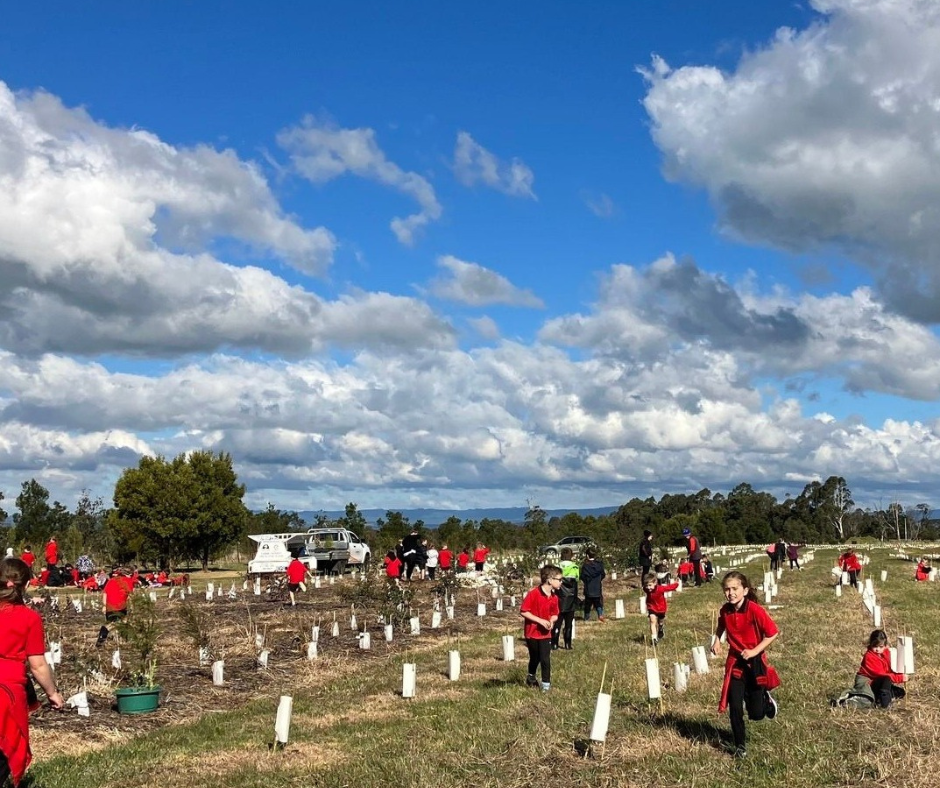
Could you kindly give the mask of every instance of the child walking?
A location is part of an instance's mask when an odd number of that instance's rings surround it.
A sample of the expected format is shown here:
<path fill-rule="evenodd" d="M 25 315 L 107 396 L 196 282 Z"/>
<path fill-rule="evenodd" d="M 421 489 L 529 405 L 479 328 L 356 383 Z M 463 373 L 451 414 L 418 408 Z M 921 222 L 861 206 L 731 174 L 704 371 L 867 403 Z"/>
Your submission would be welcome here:
<path fill-rule="evenodd" d="M 606 575 L 603 563 L 597 556 L 596 548 L 590 546 L 585 553 L 587 560 L 581 565 L 580 578 L 583 584 L 584 596 L 584 602 L 583 617 L 585 621 L 589 620 L 592 607 L 597 611 L 598 621 L 604 622 L 604 604 L 602 588 L 602 583 Z"/>
<path fill-rule="evenodd" d="M 659 584 L 655 573 L 648 573 L 643 578 L 643 583 L 646 596 L 646 606 L 650 625 L 651 639 L 654 646 L 664 637 L 664 622 L 667 611 L 667 602 L 666 593 L 677 590 L 679 586 L 678 582 L 665 585 Z"/>
<path fill-rule="evenodd" d="M 711 652 L 717 656 L 721 637 L 726 634 L 729 648 L 719 706 L 719 713 L 728 710 L 733 734 L 733 754 L 737 759 L 746 756 L 746 734 L 744 716 L 745 707 L 750 720 L 756 721 L 766 717 L 772 719 L 778 714 L 778 704 L 769 692 L 780 684 L 776 670 L 767 662 L 765 651 L 778 636 L 779 630 L 767 612 L 750 595 L 750 586 L 745 574 L 733 570 L 725 575 L 722 585 L 727 603 L 720 609 L 717 627 L 712 639 Z"/>
<path fill-rule="evenodd" d="M 561 550 L 560 568 L 562 573 L 562 581 L 557 593 L 559 608 L 559 617 L 552 630 L 552 650 L 559 649 L 559 637 L 563 635 L 564 649 L 572 650 L 573 624 L 577 603 L 578 580 L 580 571 L 578 565 L 573 560 L 573 552 L 571 548 L 566 547 Z"/>
<path fill-rule="evenodd" d="M 45 692 L 52 706 L 57 709 L 64 707 L 64 699 L 57 689 L 52 671 L 45 659 L 45 638 L 42 620 L 38 613 L 26 606 L 24 595 L 31 573 L 26 563 L 17 558 L 4 558 L 0 563 L 0 785 L 4 784 L 8 776 L 12 777 L 14 786 L 18 785 L 32 758 L 29 743 L 27 685 L 27 667 Z"/>
<path fill-rule="evenodd" d="M 520 608 L 520 614 L 524 621 L 524 636 L 529 654 L 528 670 L 526 684 L 530 686 L 538 686 L 539 682 L 536 678 L 536 669 L 540 667 L 541 673 L 541 688 L 543 692 L 549 691 L 551 686 L 551 633 L 559 614 L 559 605 L 555 591 L 561 585 L 562 572 L 557 566 L 545 565 L 540 570 L 540 585 L 528 592 Z"/>
<path fill-rule="evenodd" d="M 906 681 L 906 675 L 892 671 L 887 636 L 883 630 L 877 629 L 870 634 L 867 648 L 856 676 L 856 689 L 863 688 L 867 685 L 874 696 L 875 705 L 888 709 L 894 699 L 903 698 L 906 693 L 904 688 L 897 685 Z"/>

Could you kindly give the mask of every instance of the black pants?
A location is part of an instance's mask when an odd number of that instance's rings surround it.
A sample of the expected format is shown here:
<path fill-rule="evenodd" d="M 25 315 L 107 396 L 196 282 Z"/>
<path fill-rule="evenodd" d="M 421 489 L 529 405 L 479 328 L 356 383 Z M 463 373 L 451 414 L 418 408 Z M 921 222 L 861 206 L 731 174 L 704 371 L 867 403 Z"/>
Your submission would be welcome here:
<path fill-rule="evenodd" d="M 893 684 L 889 677 L 885 676 L 871 681 L 871 688 L 875 696 L 875 701 L 876 705 L 887 709 L 895 699 L 903 698 L 906 694 L 905 688 Z"/>
<path fill-rule="evenodd" d="M 534 676 L 537 668 L 541 668 L 541 682 L 548 684 L 551 680 L 551 667 L 550 663 L 551 651 L 551 639 L 547 638 L 541 639 L 527 638 L 526 643 L 529 653 L 528 674 Z"/>
<path fill-rule="evenodd" d="M 849 580 L 852 587 L 858 588 L 858 570 L 848 570 Z"/>
<path fill-rule="evenodd" d="M 0 752 L 0 786 L 5 785 L 7 778 L 10 776 L 11 772 L 6 755 Z"/>
<path fill-rule="evenodd" d="M 690 559 L 693 566 L 694 582 L 696 586 L 702 586 L 701 567 L 701 559 Z"/>
<path fill-rule="evenodd" d="M 799 569 L 800 567 L 799 560 L 796 558 L 793 558 L 789 559 L 789 565 L 791 569 L 795 569 L 793 568 Z"/>
<path fill-rule="evenodd" d="M 647 574 L 651 573 L 652 569 L 652 563 L 641 562 L 640 572 L 641 582 L 643 577 Z"/>
<path fill-rule="evenodd" d="M 428 566 L 426 569 L 427 573 L 428 579 L 433 580 L 435 579 L 437 567 Z"/>
<path fill-rule="evenodd" d="M 418 563 L 417 559 L 414 560 L 406 559 L 406 571 L 405 575 L 406 579 L 411 580 L 414 570 L 418 567 Z"/>
<path fill-rule="evenodd" d="M 758 686 L 754 677 L 750 670 L 745 669 L 741 678 L 731 678 L 728 693 L 728 707 L 735 747 L 744 747 L 746 743 L 746 736 L 744 716 L 745 707 L 749 719 L 755 721 L 763 719 L 766 713 L 767 691 Z"/>
<path fill-rule="evenodd" d="M 585 621 L 589 620 L 592 608 L 597 610 L 598 618 L 604 617 L 604 606 L 603 597 L 584 597 L 583 616 Z"/>
<path fill-rule="evenodd" d="M 573 625 L 575 610 L 565 612 L 561 612 L 553 628 L 551 641 L 553 646 L 558 646 L 560 633 L 563 636 L 565 646 L 570 648 L 572 643 Z"/>

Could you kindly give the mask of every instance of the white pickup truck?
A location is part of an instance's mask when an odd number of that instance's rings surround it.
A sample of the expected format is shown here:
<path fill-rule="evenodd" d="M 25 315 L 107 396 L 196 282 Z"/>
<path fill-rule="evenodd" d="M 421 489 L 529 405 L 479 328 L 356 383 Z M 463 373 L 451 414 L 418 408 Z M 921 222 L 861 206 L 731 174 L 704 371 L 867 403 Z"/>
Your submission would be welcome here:
<path fill-rule="evenodd" d="M 293 557 L 297 557 L 314 573 L 318 571 L 327 574 L 342 574 L 348 566 L 356 567 L 367 570 L 371 560 L 371 549 L 356 534 L 343 528 L 319 528 L 301 532 L 249 535 L 250 539 L 258 543 L 256 555 L 248 564 L 248 574 L 283 573 Z"/>

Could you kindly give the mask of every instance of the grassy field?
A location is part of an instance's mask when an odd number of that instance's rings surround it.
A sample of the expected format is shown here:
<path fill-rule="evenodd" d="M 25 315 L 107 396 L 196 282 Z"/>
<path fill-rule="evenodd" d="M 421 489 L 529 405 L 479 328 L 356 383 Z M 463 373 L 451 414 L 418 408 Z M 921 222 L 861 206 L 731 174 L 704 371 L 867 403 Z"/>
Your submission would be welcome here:
<path fill-rule="evenodd" d="M 448 643 L 438 640 L 367 662 L 310 662 L 259 697 L 229 711 L 214 711 L 128 739 L 116 734 L 114 743 L 83 754 L 79 746 L 58 750 L 55 737 L 39 730 L 33 739 L 37 758 L 25 784 L 34 788 L 70 788 L 91 781 L 102 788 L 151 782 L 163 788 L 270 788 L 279 786 L 368 787 L 521 786 L 724 786 L 731 782 L 751 786 L 924 786 L 936 784 L 940 647 L 939 583 L 913 583 L 913 566 L 875 549 L 869 568 L 892 643 L 899 632 L 915 638 L 917 663 L 907 699 L 891 710 L 853 711 L 830 708 L 829 699 L 851 685 L 872 625 L 859 595 L 849 588 L 838 600 L 832 591 L 830 569 L 835 553 L 819 551 L 803 572 L 785 571 L 772 614 L 783 632 L 769 653 L 784 682 L 776 693 L 782 709 L 777 720 L 748 724 L 748 758 L 734 762 L 721 747 L 730 732 L 727 716 L 717 714 L 721 661 L 713 661 L 711 674 L 691 677 L 687 693 L 665 687 L 661 704 L 648 702 L 644 670 L 646 622 L 637 613 L 637 591 L 626 597 L 627 619 L 613 620 L 615 594 L 607 596 L 609 623 L 578 623 L 574 651 L 553 653 L 553 689 L 546 694 L 524 687 L 525 665 L 520 626 L 507 629 L 506 621 L 459 641 L 464 673 L 456 683 L 446 677 Z M 713 615 L 723 600 L 718 582 L 673 596 L 667 621 L 667 636 L 659 650 L 662 678 L 671 682 L 674 661 L 691 662 L 690 648 L 707 643 Z M 584 751 L 604 664 L 608 690 L 612 684 L 613 709 L 606 743 Z M 290 743 L 282 750 L 271 750 L 275 709 L 279 694 L 294 694 L 294 712 Z M 417 663 L 418 697 L 406 700 L 400 696 L 402 661 Z M 501 662 L 501 634 L 517 635 L 516 663 Z M 765 562 L 754 562 L 743 570 L 759 584 Z M 878 582 L 881 569 L 888 569 L 888 581 Z"/>

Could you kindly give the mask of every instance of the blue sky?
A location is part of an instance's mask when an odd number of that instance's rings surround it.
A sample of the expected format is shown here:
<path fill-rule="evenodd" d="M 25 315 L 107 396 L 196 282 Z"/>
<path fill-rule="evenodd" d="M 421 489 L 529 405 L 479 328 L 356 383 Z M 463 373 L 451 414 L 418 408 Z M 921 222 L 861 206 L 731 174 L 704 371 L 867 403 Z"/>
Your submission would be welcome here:
<path fill-rule="evenodd" d="M 332 4 L 43 2 L 6 8 L 0 34 L 0 488 L 9 500 L 33 476 L 70 506 L 84 487 L 109 500 L 115 478 L 143 454 L 207 449 L 232 452 L 251 505 L 330 510 L 352 500 L 364 507 L 595 506 L 674 491 L 727 490 L 743 480 L 781 496 L 834 473 L 845 476 L 861 506 L 930 501 L 938 468 L 940 229 L 940 12 L 917 0 L 541 2 L 449 4 L 405 1 Z"/>

